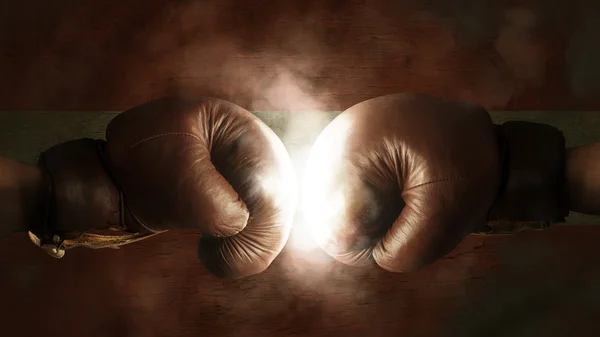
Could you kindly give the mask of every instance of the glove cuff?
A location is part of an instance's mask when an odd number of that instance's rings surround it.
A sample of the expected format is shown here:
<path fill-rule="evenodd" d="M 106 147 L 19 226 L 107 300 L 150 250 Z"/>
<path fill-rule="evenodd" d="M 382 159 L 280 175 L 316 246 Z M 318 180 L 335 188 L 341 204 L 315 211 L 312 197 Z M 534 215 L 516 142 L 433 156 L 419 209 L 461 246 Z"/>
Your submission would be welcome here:
<path fill-rule="evenodd" d="M 116 246 L 120 242 L 128 243 L 132 240 L 136 241 L 137 237 L 105 236 L 85 233 L 89 230 L 110 230 L 127 231 L 122 216 L 123 203 L 121 194 L 106 171 L 102 158 L 104 140 L 80 139 L 56 145 L 41 153 L 38 163 L 47 176 L 50 183 L 49 197 L 45 212 L 45 220 L 35 228 L 31 228 L 29 235 L 32 241 L 51 255 L 58 258 L 62 257 L 66 249 L 81 246 L 92 248 L 98 248 Z"/>
<path fill-rule="evenodd" d="M 499 142 L 502 167 L 502 176 L 500 189 L 495 202 L 490 210 L 488 227 L 494 227 L 501 228 L 508 223 L 526 223 L 525 228 L 543 228 L 554 222 L 563 222 L 570 211 L 564 191 L 565 171 L 565 139 L 561 131 L 549 125 L 522 121 L 511 121 L 496 126 Z"/>

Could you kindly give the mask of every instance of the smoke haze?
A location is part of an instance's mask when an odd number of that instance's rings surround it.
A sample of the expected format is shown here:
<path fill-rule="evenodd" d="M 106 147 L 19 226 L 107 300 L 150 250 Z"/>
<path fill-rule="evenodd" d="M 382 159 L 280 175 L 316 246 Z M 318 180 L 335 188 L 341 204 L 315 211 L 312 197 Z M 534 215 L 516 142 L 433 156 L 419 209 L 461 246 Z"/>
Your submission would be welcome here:
<path fill-rule="evenodd" d="M 593 10 L 577 9 L 576 1 L 542 1 L 543 5 L 509 6 L 503 1 L 456 0 L 290 1 L 146 1 L 122 0 L 119 5 L 104 1 L 23 1 L 0 13 L 0 44 L 4 53 L 0 57 L 0 103 L 4 109 L 107 110 L 125 109 L 161 96 L 181 93 L 214 96 L 236 102 L 248 110 L 278 112 L 285 116 L 269 124 L 285 143 L 300 177 L 311 145 L 336 112 L 374 96 L 404 91 L 419 91 L 473 101 L 495 110 L 532 106 L 551 109 L 563 107 L 572 91 L 579 100 L 592 97 L 600 92 L 600 46 L 597 22 Z M 423 299 L 445 298 L 445 287 L 456 287 L 451 280 L 438 288 L 425 284 L 393 296 L 392 290 L 400 285 L 399 278 L 386 278 L 381 270 L 344 268 L 314 246 L 300 225 L 296 227 L 287 247 L 272 269 L 251 279 L 236 281 L 216 281 L 201 271 L 194 256 L 196 240 L 174 239 L 152 243 L 157 255 L 150 261 L 142 260 L 135 247 L 128 247 L 126 254 L 111 252 L 114 261 L 136 265 L 136 274 L 111 266 L 97 272 L 108 283 L 88 299 L 92 304 L 111 297 L 114 301 L 92 310 L 100 317 L 103 310 L 114 313 L 114 322 L 93 321 L 110 336 L 163 336 L 180 322 L 201 321 L 209 336 L 250 336 L 262 326 L 269 326 L 264 335 L 279 336 L 285 328 L 302 332 L 354 325 L 372 327 L 372 321 L 391 322 L 402 320 L 407 334 L 417 319 L 413 311 L 427 306 Z M 464 279 L 471 274 L 472 256 L 446 270 L 438 270 L 428 280 Z M 189 260 L 175 264 L 167 252 L 190 251 Z M 66 285 L 50 283 L 52 289 L 63 289 L 64 298 L 54 295 L 55 304 L 71 294 Z M 573 21 L 572 16 L 580 18 L 578 24 L 565 28 L 557 23 L 560 19 Z M 373 304 L 394 300 L 388 311 L 378 311 Z M 152 319 L 160 319 L 165 331 L 152 330 Z M 534 97 L 528 105 L 516 99 L 527 94 Z M 365 330 L 365 336 L 383 335 L 384 331 Z M 62 305 L 63 311 L 77 312 L 77 306 Z M 101 289 L 118 290 L 117 295 Z M 191 331 L 178 331 L 183 335 L 191 335 Z M 381 282 L 373 288 L 372 279 Z M 159 318 L 155 314 L 168 312 Z"/>

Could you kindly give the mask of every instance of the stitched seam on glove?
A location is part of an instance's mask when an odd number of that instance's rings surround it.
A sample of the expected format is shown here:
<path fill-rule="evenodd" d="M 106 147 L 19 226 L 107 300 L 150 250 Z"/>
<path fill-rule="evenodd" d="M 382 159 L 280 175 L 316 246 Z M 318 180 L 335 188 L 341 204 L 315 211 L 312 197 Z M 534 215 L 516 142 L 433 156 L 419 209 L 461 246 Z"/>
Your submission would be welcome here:
<path fill-rule="evenodd" d="M 413 189 L 428 185 L 438 183 L 445 182 L 458 181 L 469 180 L 472 178 L 464 177 L 453 177 L 449 178 L 444 178 L 430 181 L 419 184 L 408 188 L 403 191 L 409 191 Z"/>
<path fill-rule="evenodd" d="M 135 143 L 130 146 L 130 150 L 148 141 L 167 136 L 185 136 L 194 138 L 199 141 L 201 141 L 201 139 L 197 136 L 193 134 L 189 133 L 179 132 L 174 132 L 170 133 L 165 133 L 152 136 L 146 138 L 139 141 Z"/>
<path fill-rule="evenodd" d="M 170 136 L 180 136 L 191 137 L 199 142 L 203 142 L 201 138 L 191 133 L 181 132 L 169 132 L 148 137 L 138 141 L 131 145 L 129 148 L 131 150 L 140 145 L 146 142 L 160 138 Z M 137 222 L 140 225 L 147 230 L 151 231 L 153 233 L 161 233 L 167 230 L 160 230 L 156 229 L 149 225 L 143 222 L 132 210 L 127 207 L 125 207 L 129 213 Z M 247 224 L 251 223 L 252 215 L 248 217 Z M 243 229 L 234 235 L 238 234 L 245 229 Z M 120 191 L 120 195 L 122 195 L 122 191 Z M 240 196 L 237 198 L 241 200 Z M 215 236 L 219 238 L 222 236 Z"/>

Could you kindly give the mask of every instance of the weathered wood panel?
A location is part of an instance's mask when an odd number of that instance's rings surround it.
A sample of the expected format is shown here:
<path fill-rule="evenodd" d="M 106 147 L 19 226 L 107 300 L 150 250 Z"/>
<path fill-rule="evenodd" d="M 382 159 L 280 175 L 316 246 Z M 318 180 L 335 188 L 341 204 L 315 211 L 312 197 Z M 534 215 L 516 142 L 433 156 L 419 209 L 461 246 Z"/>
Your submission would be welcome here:
<path fill-rule="evenodd" d="M 407 275 L 387 273 L 377 269 L 354 269 L 331 261 L 318 251 L 308 253 L 296 250 L 290 244 L 265 273 L 239 281 L 224 281 L 208 275 L 196 258 L 197 235 L 172 232 L 119 250 L 70 252 L 62 261 L 54 260 L 27 243 L 24 236 L 0 240 L 3 258 L 0 262 L 0 312 L 3 333 L 7 336 L 92 336 L 96 337 L 213 336 L 218 337 L 347 336 L 351 337 L 368 336 L 386 337 L 397 336 L 565 336 L 596 336 L 600 311 L 600 231 L 593 227 L 565 227 L 508 237 L 471 237 L 445 259 L 422 271 Z"/>
<path fill-rule="evenodd" d="M 257 0 L 145 0 L 104 1 L 100 0 L 1 0 L 0 8 L 0 110 L 12 109 L 93 110 L 105 109 L 122 110 L 159 96 L 181 92 L 216 96 L 234 101 L 252 110 L 295 110 L 307 106 L 330 110 L 342 110 L 359 101 L 380 95 L 405 91 L 418 91 L 479 102 L 491 110 L 600 110 L 599 90 L 600 67 L 599 2 L 591 0 L 298 0 L 277 1 Z"/>

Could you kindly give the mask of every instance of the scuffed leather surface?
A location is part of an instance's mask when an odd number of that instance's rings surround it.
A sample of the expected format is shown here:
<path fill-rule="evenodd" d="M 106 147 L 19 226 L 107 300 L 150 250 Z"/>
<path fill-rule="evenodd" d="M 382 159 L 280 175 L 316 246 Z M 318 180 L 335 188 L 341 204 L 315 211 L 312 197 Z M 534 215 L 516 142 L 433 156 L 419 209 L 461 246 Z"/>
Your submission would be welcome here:
<path fill-rule="evenodd" d="M 108 126 L 106 153 L 107 163 L 118 185 L 122 189 L 128 213 L 145 226 L 154 230 L 165 230 L 179 228 L 198 229 L 203 233 L 198 252 L 201 260 L 210 271 L 220 276 L 241 277 L 261 272 L 268 267 L 287 241 L 296 204 L 295 181 L 290 159 L 281 141 L 263 122 L 246 110 L 232 103 L 217 99 L 172 97 L 157 100 L 131 109 L 117 116 Z"/>
<path fill-rule="evenodd" d="M 323 248 L 341 262 L 353 265 L 363 265 L 375 261 L 383 268 L 392 271 L 408 271 L 416 269 L 444 255 L 458 244 L 464 236 L 486 221 L 489 210 L 496 197 L 500 182 L 499 149 L 494 126 L 488 113 L 478 105 L 444 99 L 422 94 L 405 93 L 378 97 L 355 105 L 338 116 L 321 134 L 314 149 L 325 148 L 332 143 L 344 143 L 338 160 L 328 159 L 335 156 L 323 156 L 325 162 L 308 164 L 323 166 L 322 173 L 333 183 L 319 187 L 319 192 L 331 197 L 342 190 L 346 205 L 332 223 L 314 224 L 333 227 L 333 235 Z"/>

